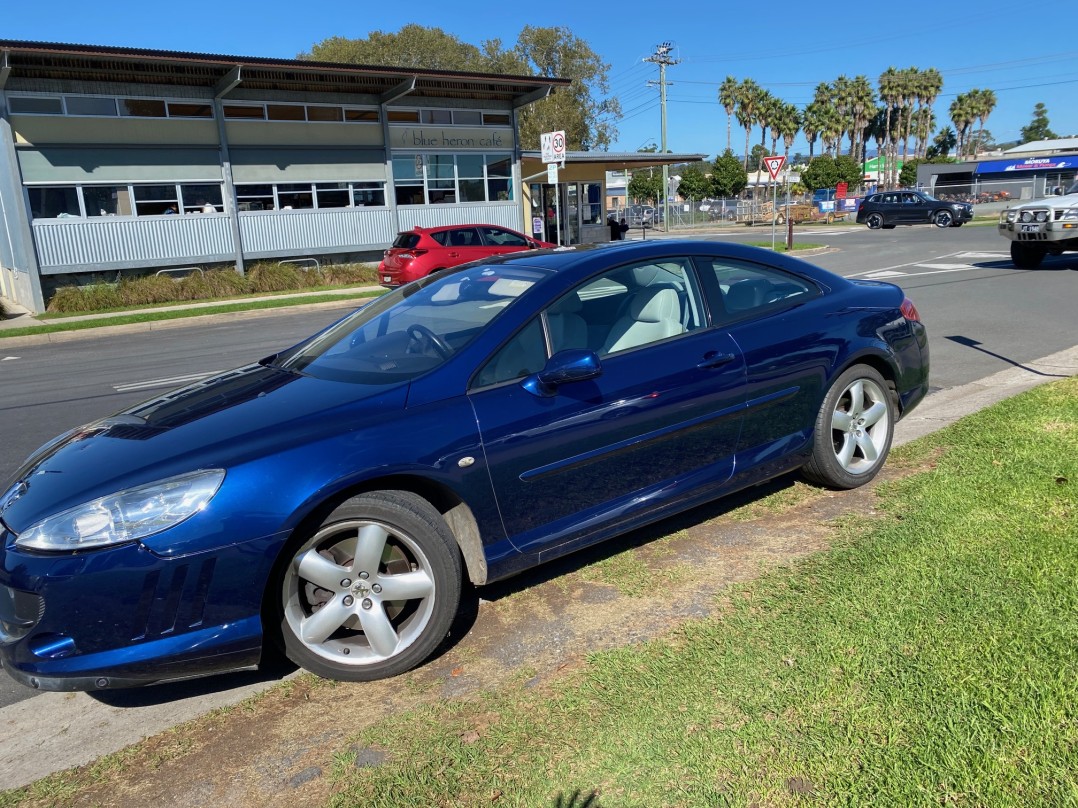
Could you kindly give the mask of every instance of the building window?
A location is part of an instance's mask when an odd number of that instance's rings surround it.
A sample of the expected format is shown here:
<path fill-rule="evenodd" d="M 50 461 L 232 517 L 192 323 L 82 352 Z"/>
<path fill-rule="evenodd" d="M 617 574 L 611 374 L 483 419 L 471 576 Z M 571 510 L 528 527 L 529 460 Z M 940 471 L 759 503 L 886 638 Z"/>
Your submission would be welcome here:
<path fill-rule="evenodd" d="M 169 184 L 43 186 L 28 186 L 27 190 L 33 219 L 50 219 L 71 217 L 148 216 L 203 213 L 223 211 L 222 186 L 218 184 Z"/>
<path fill-rule="evenodd" d="M 64 111 L 61 97 L 34 97 L 12 96 L 8 99 L 10 112 L 20 114 L 61 115 Z"/>
<path fill-rule="evenodd" d="M 387 110 L 387 120 L 391 123 L 419 123 L 419 112 L 416 110 Z"/>
<path fill-rule="evenodd" d="M 371 110 L 344 108 L 344 122 L 375 123 L 379 122 L 379 113 L 375 110 Z"/>
<path fill-rule="evenodd" d="M 422 110 L 393 109 L 388 111 L 387 118 L 390 123 L 420 123 L 424 125 L 441 126 L 453 125 L 458 126 L 511 126 L 511 115 L 507 113 L 487 113 L 476 110 L 436 109 L 427 108 Z"/>
<path fill-rule="evenodd" d="M 469 202 L 511 201 L 513 197 L 511 176 L 512 162 L 508 155 L 475 153 L 457 154 L 440 154 L 398 154 L 393 157 L 394 187 L 397 204 L 403 205 Z"/>
<path fill-rule="evenodd" d="M 483 113 L 483 124 L 489 126 L 507 126 L 511 125 L 511 115 L 508 113 Z"/>
<path fill-rule="evenodd" d="M 64 186 L 60 187 L 31 187 L 27 188 L 31 214 L 33 219 L 66 218 L 72 216 L 78 217 L 82 215 L 79 204 L 78 189 L 73 186 Z"/>
<path fill-rule="evenodd" d="M 366 206 L 385 206 L 385 184 L 381 182 L 343 182 L 258 184 L 237 184 L 236 189 L 238 209 L 243 212 L 266 211 L 282 209 L 333 209 Z"/>
<path fill-rule="evenodd" d="M 167 117 L 166 112 L 165 101 L 156 99 L 119 99 L 120 115 L 131 117 L 147 117 L 162 118 Z"/>
<path fill-rule="evenodd" d="M 301 105 L 282 105 L 270 104 L 266 106 L 266 119 L 273 121 L 306 121 L 305 108 Z"/>
<path fill-rule="evenodd" d="M 64 96 L 67 115 L 82 116 L 117 117 L 117 100 L 113 97 L 81 96 Z"/>
<path fill-rule="evenodd" d="M 250 120 L 265 120 L 266 116 L 265 108 L 262 106 L 228 104 L 223 106 L 223 112 L 225 119 Z"/>
<path fill-rule="evenodd" d="M 273 198 L 273 185 L 236 185 L 236 206 L 241 210 L 273 210 L 277 205 Z"/>
<path fill-rule="evenodd" d="M 212 104 L 196 102 L 169 102 L 167 105 L 168 116 L 174 118 L 213 118 L 213 109 Z"/>
<path fill-rule="evenodd" d="M 343 111 L 341 107 L 329 106 L 307 106 L 307 119 L 312 122 L 341 122 L 343 119 Z"/>

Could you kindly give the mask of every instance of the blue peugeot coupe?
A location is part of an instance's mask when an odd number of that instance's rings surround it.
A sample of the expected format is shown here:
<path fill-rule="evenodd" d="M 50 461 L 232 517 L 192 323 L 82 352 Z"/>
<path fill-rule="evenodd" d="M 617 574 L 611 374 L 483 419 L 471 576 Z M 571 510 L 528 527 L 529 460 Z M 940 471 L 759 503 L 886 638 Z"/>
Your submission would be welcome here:
<path fill-rule="evenodd" d="M 661 240 L 520 253 L 441 271 L 392 291 L 294 347 L 71 431 L 46 444 L 21 467 L 0 498 L 0 660 L 15 680 L 49 691 L 127 687 L 257 665 L 269 641 L 295 663 L 325 678 L 367 680 L 396 675 L 423 663 L 447 637 L 466 579 L 480 586 L 796 468 L 821 485 L 846 489 L 871 481 L 887 458 L 895 422 L 920 402 L 928 389 L 928 339 L 915 307 L 894 284 L 844 279 L 799 260 L 733 244 Z"/>

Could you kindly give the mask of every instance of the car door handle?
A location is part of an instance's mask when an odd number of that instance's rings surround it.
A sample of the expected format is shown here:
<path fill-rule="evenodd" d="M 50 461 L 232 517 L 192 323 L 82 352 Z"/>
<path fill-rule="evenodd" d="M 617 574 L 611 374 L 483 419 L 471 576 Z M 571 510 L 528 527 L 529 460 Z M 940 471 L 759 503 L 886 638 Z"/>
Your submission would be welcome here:
<path fill-rule="evenodd" d="M 720 367 L 733 361 L 736 357 L 732 354 L 726 354 L 716 351 L 712 351 L 705 354 L 704 360 L 697 364 L 697 368 L 703 369 Z"/>

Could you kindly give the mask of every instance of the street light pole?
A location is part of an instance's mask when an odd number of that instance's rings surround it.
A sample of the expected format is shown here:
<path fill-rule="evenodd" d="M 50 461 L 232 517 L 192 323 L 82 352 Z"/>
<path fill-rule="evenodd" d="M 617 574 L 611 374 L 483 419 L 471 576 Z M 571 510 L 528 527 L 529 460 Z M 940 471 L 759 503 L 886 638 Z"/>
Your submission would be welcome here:
<path fill-rule="evenodd" d="M 657 46 L 655 54 L 643 60 L 659 64 L 660 72 L 661 132 L 661 153 L 667 154 L 667 114 L 665 73 L 667 65 L 677 65 L 680 60 L 672 59 L 669 55 L 673 48 L 671 42 L 665 42 Z M 663 229 L 668 232 L 669 228 L 669 165 L 664 162 L 662 167 L 663 221 Z"/>

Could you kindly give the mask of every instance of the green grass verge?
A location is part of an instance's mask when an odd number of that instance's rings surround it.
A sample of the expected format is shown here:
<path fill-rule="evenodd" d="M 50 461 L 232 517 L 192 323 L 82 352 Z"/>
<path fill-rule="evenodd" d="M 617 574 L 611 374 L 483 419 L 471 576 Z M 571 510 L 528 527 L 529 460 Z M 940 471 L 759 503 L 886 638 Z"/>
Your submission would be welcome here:
<path fill-rule="evenodd" d="M 366 292 L 358 292 L 353 296 L 318 294 L 296 296 L 278 299 L 228 303 L 220 305 L 202 306 L 198 308 L 158 311 L 142 309 L 136 314 L 118 314 L 113 317 L 101 317 L 90 320 L 65 321 L 62 317 L 45 325 L 21 328 L 9 328 L 0 330 L 0 341 L 11 337 L 90 329 L 108 326 L 142 323 L 244 311 L 270 309 L 315 303 L 338 302 L 345 304 L 349 301 L 365 299 L 383 294 L 385 290 L 373 290 Z"/>
<path fill-rule="evenodd" d="M 466 805 L 580 805 L 589 794 L 607 806 L 818 805 L 1078 806 L 1078 418 L 1078 379 L 1046 386 L 986 410 L 899 452 L 928 462 L 928 470 L 882 486 L 876 512 L 837 524 L 836 549 L 727 592 L 718 617 L 693 622 L 670 637 L 589 657 L 583 667 L 532 687 L 517 686 L 404 714 L 354 738 L 335 755 L 335 806 Z M 355 749 L 386 750 L 388 763 L 356 768 Z"/>

